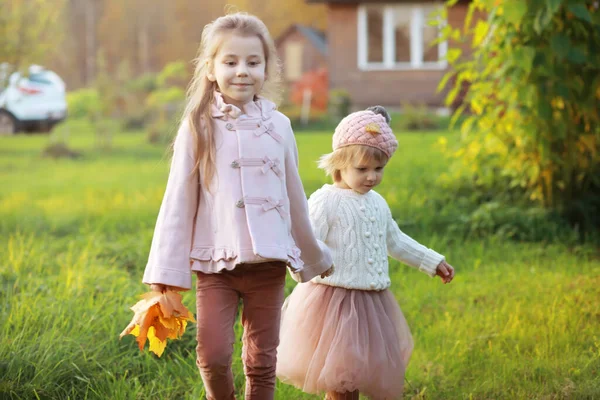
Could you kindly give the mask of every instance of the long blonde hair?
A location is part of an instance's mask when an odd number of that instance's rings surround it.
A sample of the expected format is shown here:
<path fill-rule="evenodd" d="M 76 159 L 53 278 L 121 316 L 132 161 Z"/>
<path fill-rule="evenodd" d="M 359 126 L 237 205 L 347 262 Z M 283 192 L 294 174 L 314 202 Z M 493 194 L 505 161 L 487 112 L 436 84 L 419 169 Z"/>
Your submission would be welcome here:
<path fill-rule="evenodd" d="M 197 147 L 194 171 L 202 170 L 203 178 L 201 183 L 208 189 L 215 172 L 215 166 L 216 150 L 214 140 L 211 111 L 211 107 L 214 100 L 214 92 L 217 88 L 217 83 L 209 80 L 207 76 L 213 69 L 214 61 L 224 34 L 231 33 L 247 36 L 257 36 L 262 42 L 266 62 L 265 71 L 266 75 L 264 85 L 261 91 L 261 95 L 275 102 L 279 101 L 279 91 L 281 76 L 281 69 L 274 42 L 265 24 L 257 17 L 244 13 L 238 12 L 220 17 L 205 26 L 202 32 L 201 41 L 197 56 L 194 61 L 196 68 L 187 92 L 187 104 L 181 121 L 188 120 L 193 138 Z"/>

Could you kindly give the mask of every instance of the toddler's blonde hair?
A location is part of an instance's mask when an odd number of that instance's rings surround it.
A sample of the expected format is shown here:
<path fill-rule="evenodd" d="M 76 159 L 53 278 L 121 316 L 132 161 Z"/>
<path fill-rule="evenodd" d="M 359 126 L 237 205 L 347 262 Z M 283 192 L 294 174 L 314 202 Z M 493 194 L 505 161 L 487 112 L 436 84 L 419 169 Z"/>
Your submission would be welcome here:
<path fill-rule="evenodd" d="M 341 182 L 341 170 L 345 169 L 353 164 L 359 165 L 367 161 L 374 160 L 380 163 L 387 163 L 389 159 L 387 155 L 381 150 L 374 147 L 362 145 L 352 145 L 339 148 L 333 152 L 322 156 L 319 160 L 318 167 L 324 170 L 328 176 L 332 176 L 334 182 Z"/>

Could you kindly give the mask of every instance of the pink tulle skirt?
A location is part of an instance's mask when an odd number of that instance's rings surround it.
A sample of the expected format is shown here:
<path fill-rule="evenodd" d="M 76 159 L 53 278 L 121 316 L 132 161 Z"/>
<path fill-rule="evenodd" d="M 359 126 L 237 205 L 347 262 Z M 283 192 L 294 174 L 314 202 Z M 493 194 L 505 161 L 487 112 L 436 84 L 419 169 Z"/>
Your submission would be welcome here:
<path fill-rule="evenodd" d="M 281 323 L 280 344 L 278 350 L 277 375 L 282 382 L 293 385 L 307 393 L 350 392 L 357 390 L 372 399 L 397 399 L 402 396 L 405 370 L 413 348 L 413 342 L 408 325 L 394 297 L 389 290 L 379 291 L 354 290 L 312 283 L 298 284 L 284 304 Z"/>

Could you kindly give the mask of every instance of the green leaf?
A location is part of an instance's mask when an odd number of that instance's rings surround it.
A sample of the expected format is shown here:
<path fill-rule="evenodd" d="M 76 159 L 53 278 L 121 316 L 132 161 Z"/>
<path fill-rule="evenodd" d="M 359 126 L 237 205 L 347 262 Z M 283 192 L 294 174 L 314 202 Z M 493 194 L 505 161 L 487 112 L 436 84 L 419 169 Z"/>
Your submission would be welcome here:
<path fill-rule="evenodd" d="M 540 10 L 539 10 L 534 21 L 534 30 L 539 34 L 545 29 L 552 20 L 553 16 L 547 9 L 542 9 Z"/>
<path fill-rule="evenodd" d="M 469 133 L 471 132 L 473 126 L 477 119 L 473 116 L 466 118 L 463 122 L 461 126 L 461 131 L 463 138 Z"/>
<path fill-rule="evenodd" d="M 563 0 L 546 0 L 546 4 L 548 13 L 552 16 L 557 12 L 561 5 L 562 1 Z"/>
<path fill-rule="evenodd" d="M 592 23 L 592 17 L 588 10 L 585 6 L 584 4 L 571 4 L 568 6 L 568 10 L 573 13 L 576 17 L 582 20 Z"/>
<path fill-rule="evenodd" d="M 539 77 L 553 77 L 553 71 L 550 66 L 552 65 L 548 60 L 554 59 L 545 54 L 545 51 L 550 53 L 552 52 L 550 48 L 544 49 L 538 49 L 536 50 L 536 54 L 534 58 L 533 64 L 536 70 L 536 75 Z"/>
<path fill-rule="evenodd" d="M 461 116 L 463 116 L 465 110 L 467 105 L 468 104 L 464 102 L 461 106 L 459 106 L 453 114 L 450 121 L 449 125 L 450 129 L 455 129 L 457 123 Z"/>
<path fill-rule="evenodd" d="M 449 63 L 452 64 L 461 56 L 462 52 L 463 51 L 459 48 L 452 48 L 447 51 L 446 58 Z"/>
<path fill-rule="evenodd" d="M 455 100 L 461 88 L 459 85 L 455 85 L 452 89 L 448 94 L 445 100 L 446 107 L 447 106 L 451 106 L 452 104 Z"/>
<path fill-rule="evenodd" d="M 517 1 L 511 3 L 510 7 L 505 7 L 504 14 L 507 21 L 514 24 L 518 26 L 521 22 L 527 11 L 527 2 L 523 1 Z"/>
<path fill-rule="evenodd" d="M 585 54 L 582 50 L 578 48 L 573 47 L 571 48 L 570 48 L 567 56 L 568 60 L 576 64 L 582 64 L 586 62 L 587 58 Z"/>
<path fill-rule="evenodd" d="M 595 82 L 600 82 L 600 75 L 597 79 L 591 86 L 588 81 L 587 83 L 581 76 L 576 76 L 572 81 L 570 86 L 572 90 L 574 90 L 577 95 L 582 95 L 585 89 L 592 97 L 595 96 L 595 91 L 598 86 Z"/>
<path fill-rule="evenodd" d="M 538 101 L 538 116 L 543 119 L 546 120 L 550 120 L 552 116 L 552 110 L 550 105 L 548 101 L 547 102 L 544 98 L 540 98 Z"/>
<path fill-rule="evenodd" d="M 536 53 L 535 48 L 526 46 L 520 47 L 515 50 L 514 57 L 517 64 L 522 69 L 528 73 L 531 72 L 533 61 Z"/>
<path fill-rule="evenodd" d="M 451 25 L 447 24 L 440 30 L 440 33 L 437 38 L 436 38 L 429 43 L 429 46 L 434 46 L 446 41 L 452 37 L 454 30 Z M 460 32 L 460 31 L 461 30 L 457 29 L 456 30 Z M 460 36 L 459 34 L 459 38 L 460 40 Z"/>
<path fill-rule="evenodd" d="M 557 83 L 555 90 L 556 94 L 565 99 L 567 99 L 570 97 L 570 93 L 569 88 L 565 85 L 561 83 Z"/>
<path fill-rule="evenodd" d="M 536 51 L 536 53 L 534 59 L 534 65 L 538 66 L 545 65 L 546 65 L 547 62 L 546 55 L 543 51 Z"/>
<path fill-rule="evenodd" d="M 551 49 L 555 52 L 559 59 L 564 59 L 568 54 L 570 50 L 571 44 L 569 38 L 564 35 L 560 34 L 555 34 L 551 39 Z"/>
<path fill-rule="evenodd" d="M 433 47 L 439 45 L 439 44 L 447 41 L 449 37 L 450 36 L 444 36 L 443 32 L 442 34 L 430 42 L 428 44 L 429 47 Z"/>
<path fill-rule="evenodd" d="M 453 71 L 448 71 L 439 83 L 437 88 L 437 92 L 441 92 L 446 86 L 450 78 L 452 78 L 455 74 L 455 72 Z"/>
<path fill-rule="evenodd" d="M 459 29 L 455 29 L 452 33 L 451 38 L 454 40 L 458 42 L 464 41 L 463 38 L 462 34 L 461 36 L 461 32 Z"/>
<path fill-rule="evenodd" d="M 471 24 L 473 15 L 475 10 L 475 9 L 472 2 L 471 4 L 468 8 L 468 10 L 464 20 L 464 26 L 463 28 L 464 32 L 468 32 L 468 30 Z"/>
<path fill-rule="evenodd" d="M 475 27 L 474 31 L 472 47 L 476 47 L 480 45 L 487 35 L 489 27 L 489 25 L 486 21 L 478 20 Z"/>
<path fill-rule="evenodd" d="M 551 12 L 547 10 L 543 10 L 542 15 L 542 27 L 543 29 L 547 28 L 550 23 L 551 21 L 552 23 L 552 17 L 554 17 Z"/>
<path fill-rule="evenodd" d="M 542 10 L 540 10 L 534 19 L 533 26 L 534 30 L 537 34 L 541 34 L 542 30 L 541 22 L 542 14 Z"/>
<path fill-rule="evenodd" d="M 529 86 L 525 86 L 519 90 L 518 91 L 518 98 L 520 103 L 523 104 L 527 105 L 531 103 L 533 95 L 532 96 L 532 91 Z"/>

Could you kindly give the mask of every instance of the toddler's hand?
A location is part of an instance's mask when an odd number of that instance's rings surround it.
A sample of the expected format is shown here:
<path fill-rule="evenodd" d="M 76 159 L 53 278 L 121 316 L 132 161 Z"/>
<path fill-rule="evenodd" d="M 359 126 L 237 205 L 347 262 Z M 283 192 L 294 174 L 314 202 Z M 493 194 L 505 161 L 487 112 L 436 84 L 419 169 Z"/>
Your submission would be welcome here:
<path fill-rule="evenodd" d="M 443 261 L 437 266 L 436 270 L 436 274 L 438 277 L 439 275 L 442 280 L 444 284 L 450 283 L 453 280 L 455 272 L 453 267 L 446 262 L 447 261 Z"/>
<path fill-rule="evenodd" d="M 334 271 L 334 267 L 333 264 L 330 268 L 320 275 L 320 276 L 322 279 L 332 275 Z"/>

